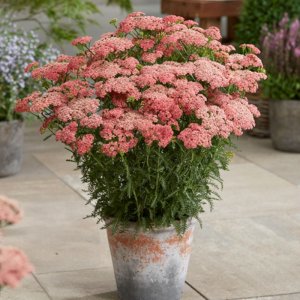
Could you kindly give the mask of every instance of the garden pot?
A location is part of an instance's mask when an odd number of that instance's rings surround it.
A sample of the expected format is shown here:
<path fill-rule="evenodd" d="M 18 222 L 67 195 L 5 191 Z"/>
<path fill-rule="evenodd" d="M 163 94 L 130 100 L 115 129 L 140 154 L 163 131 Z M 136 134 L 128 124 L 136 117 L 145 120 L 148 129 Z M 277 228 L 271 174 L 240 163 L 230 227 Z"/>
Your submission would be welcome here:
<path fill-rule="evenodd" d="M 195 222 L 194 220 L 189 223 L 187 231 L 182 236 L 178 236 L 174 227 L 170 227 L 151 231 L 144 231 L 136 232 L 134 225 L 130 226 L 122 232 L 113 233 L 109 227 L 107 230 L 108 239 L 112 257 L 119 298 L 121 300 L 180 300 L 181 298 L 186 276 L 191 250 L 191 246 Z"/>
<path fill-rule="evenodd" d="M 4 177 L 6 176 L 13 175 L 19 172 L 21 168 L 23 148 L 24 126 L 24 121 L 15 120 L 13 121 L 8 121 L 0 122 L 0 177 Z"/>
<path fill-rule="evenodd" d="M 295 152 L 300 153 L 300 100 L 271 100 L 270 103 L 270 118 L 271 136 L 274 148 L 284 151 Z"/>
<path fill-rule="evenodd" d="M 269 113 L 269 101 L 263 97 L 262 93 L 260 91 L 255 94 L 249 94 L 248 97 L 249 103 L 255 105 L 258 109 L 260 112 L 260 117 L 256 118 L 255 121 L 256 125 L 255 126 L 252 130 L 247 131 L 248 134 L 255 137 L 262 138 L 266 138 L 270 137 Z"/>

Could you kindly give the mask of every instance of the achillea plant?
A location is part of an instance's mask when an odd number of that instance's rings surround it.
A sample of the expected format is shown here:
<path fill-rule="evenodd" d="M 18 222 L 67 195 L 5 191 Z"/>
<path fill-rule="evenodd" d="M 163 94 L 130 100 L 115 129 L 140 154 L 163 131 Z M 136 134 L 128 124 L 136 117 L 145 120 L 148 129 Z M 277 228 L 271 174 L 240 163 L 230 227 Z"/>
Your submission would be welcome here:
<path fill-rule="evenodd" d="M 286 14 L 279 23 L 277 27 L 273 28 L 273 30 L 264 29 L 262 36 L 262 58 L 270 77 L 263 84 L 265 95 L 271 99 L 282 99 L 289 100 L 287 99 L 295 100 L 300 99 L 300 23 L 299 19 L 290 20 L 287 14 Z"/>
<path fill-rule="evenodd" d="M 173 225 L 181 232 L 185 231 L 187 221 L 192 217 L 199 218 L 199 213 L 203 212 L 207 203 L 211 205 L 218 196 L 216 192 L 216 183 L 221 182 L 220 169 L 226 169 L 231 156 L 229 149 L 231 134 L 240 135 L 255 125 L 253 117 L 260 115 L 255 106 L 249 104 L 244 94 L 256 92 L 259 80 L 266 78 L 261 61 L 256 55 L 260 51 L 252 45 L 241 45 L 242 54 L 236 54 L 233 46 L 223 45 L 218 41 L 221 37 L 219 30 L 214 27 L 204 30 L 195 21 L 185 21 L 182 17 L 172 16 L 157 18 L 137 12 L 131 14 L 116 27 L 116 31 L 104 35 L 91 46 L 91 37 L 78 38 L 72 42 L 80 51 L 76 56 L 61 56 L 55 61 L 44 66 L 32 68 L 32 76 L 49 87 L 45 93 L 36 92 L 18 101 L 16 111 L 37 113 L 43 121 L 42 131 L 49 129 L 56 139 L 67 145 L 83 175 L 82 180 L 89 184 L 89 192 L 95 206 L 92 216 L 112 222 L 117 229 L 131 221 L 136 223 L 138 227 L 148 228 Z"/>
<path fill-rule="evenodd" d="M 0 195 L 0 227 L 4 227 L 4 226 L 18 223 L 21 220 L 22 216 L 22 212 L 19 207 L 17 202 L 6 197 Z"/>
<path fill-rule="evenodd" d="M 4 246 L 0 246 L 0 290 L 6 286 L 14 288 L 18 286 L 21 280 L 27 275 L 33 271 L 33 268 L 25 254 L 20 250 L 16 248 L 12 247 Z"/>

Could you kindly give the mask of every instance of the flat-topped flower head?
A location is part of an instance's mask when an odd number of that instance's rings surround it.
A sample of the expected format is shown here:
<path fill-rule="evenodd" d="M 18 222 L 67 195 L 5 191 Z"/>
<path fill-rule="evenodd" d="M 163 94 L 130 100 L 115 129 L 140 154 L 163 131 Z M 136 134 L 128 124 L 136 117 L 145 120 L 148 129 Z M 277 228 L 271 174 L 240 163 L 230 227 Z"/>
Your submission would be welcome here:
<path fill-rule="evenodd" d="M 82 36 L 84 37 L 79 37 L 73 40 L 71 43 L 73 46 L 81 45 L 85 45 L 89 43 L 92 39 L 92 37 L 90 36 Z"/>
<path fill-rule="evenodd" d="M 0 227 L 4 226 L 18 223 L 22 218 L 23 213 L 22 212 L 17 202 L 14 200 L 7 198 L 6 196 L 0 195 Z"/>
<path fill-rule="evenodd" d="M 189 149 L 197 147 L 210 147 L 215 137 L 227 138 L 231 133 L 240 135 L 243 130 L 250 129 L 254 126 L 253 111 L 249 107 L 246 100 L 242 101 L 234 99 L 245 99 L 245 93 L 255 93 L 258 87 L 258 82 L 266 77 L 263 71 L 261 60 L 256 56 L 260 51 L 252 45 L 244 44 L 240 46 L 244 54 L 235 53 L 235 48 L 230 45 L 224 45 L 220 42 L 221 36 L 218 27 L 200 28 L 197 22 L 173 15 L 162 17 L 147 16 L 141 12 L 130 13 L 119 25 L 113 22 L 117 29 L 113 32 L 102 36 L 90 46 L 91 36 L 76 38 L 71 44 L 79 47 L 79 53 L 75 56 L 62 55 L 54 62 L 38 67 L 33 64 L 32 77 L 41 80 L 52 81 L 55 86 L 42 93 L 35 93 L 18 101 L 17 108 L 19 112 L 29 111 L 46 117 L 43 127 L 48 126 L 55 135 L 57 140 L 62 141 L 80 156 L 88 155 L 92 151 L 99 151 L 110 156 L 114 156 L 132 151 L 142 143 L 149 145 L 156 141 L 158 145 L 164 148 L 176 140 Z M 118 112 L 123 111 L 119 117 L 108 117 L 109 113 L 113 116 Z M 218 101 L 214 100 L 218 94 Z M 125 129 L 122 124 L 127 124 Z"/>
<path fill-rule="evenodd" d="M 22 279 L 33 271 L 34 269 L 27 257 L 22 251 L 14 247 L 0 246 L 0 289 L 6 286 L 13 288 L 17 287 Z"/>

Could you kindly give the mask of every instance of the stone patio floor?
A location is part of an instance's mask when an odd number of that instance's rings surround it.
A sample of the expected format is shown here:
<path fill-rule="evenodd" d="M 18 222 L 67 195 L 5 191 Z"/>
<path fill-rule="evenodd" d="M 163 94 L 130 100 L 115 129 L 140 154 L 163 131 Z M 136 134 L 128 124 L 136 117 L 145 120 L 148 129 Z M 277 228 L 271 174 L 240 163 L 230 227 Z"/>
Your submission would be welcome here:
<path fill-rule="evenodd" d="M 197 228 L 194 239 L 194 245 L 183 300 L 222 300 L 229 299 L 300 300 L 300 154 L 290 154 L 273 150 L 270 139 L 261 139 L 245 136 L 236 141 L 240 149 L 232 162 L 229 172 L 224 173 L 224 189 L 222 193 L 223 200 L 217 203 L 213 212 L 203 214 L 203 229 Z M 27 254 L 35 267 L 35 272 L 25 280 L 19 289 L 5 289 L 2 293 L 0 299 L 7 300 L 117 300 L 115 283 L 110 255 L 105 232 L 93 219 L 82 219 L 91 211 L 91 207 L 84 205 L 86 196 L 83 191 L 78 171 L 74 171 L 72 163 L 66 162 L 67 153 L 60 144 L 51 139 L 43 142 L 36 123 L 31 123 L 26 127 L 24 164 L 20 174 L 0 180 L 0 193 L 17 199 L 25 212 L 25 216 L 21 223 L 4 230 L 4 243 L 22 248 Z"/>

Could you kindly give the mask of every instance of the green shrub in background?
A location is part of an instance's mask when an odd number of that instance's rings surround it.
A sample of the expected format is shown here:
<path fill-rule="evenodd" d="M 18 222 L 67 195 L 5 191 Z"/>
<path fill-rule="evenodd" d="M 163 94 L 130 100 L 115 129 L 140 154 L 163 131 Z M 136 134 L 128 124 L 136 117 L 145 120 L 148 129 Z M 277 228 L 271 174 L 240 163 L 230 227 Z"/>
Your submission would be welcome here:
<path fill-rule="evenodd" d="M 96 23 L 88 16 L 100 12 L 97 6 L 93 1 L 85 0 L 0 0 L 0 6 L 1 12 L 7 16 L 11 16 L 13 22 L 25 21 L 30 21 L 37 24 L 37 29 L 44 31 L 45 34 L 55 42 L 60 43 L 66 40 L 68 41 L 73 39 L 79 35 L 84 33 L 86 25 L 93 23 Z M 131 0 L 108 0 L 106 4 L 116 4 L 127 11 L 131 10 Z"/>
<path fill-rule="evenodd" d="M 300 16 L 300 0 L 244 0 L 244 4 L 240 19 L 240 23 L 238 24 L 236 34 L 238 42 L 248 43 L 259 44 L 259 40 L 261 33 L 262 27 L 266 24 L 269 29 L 271 29 L 282 19 L 283 15 L 287 12 L 292 19 Z"/>

